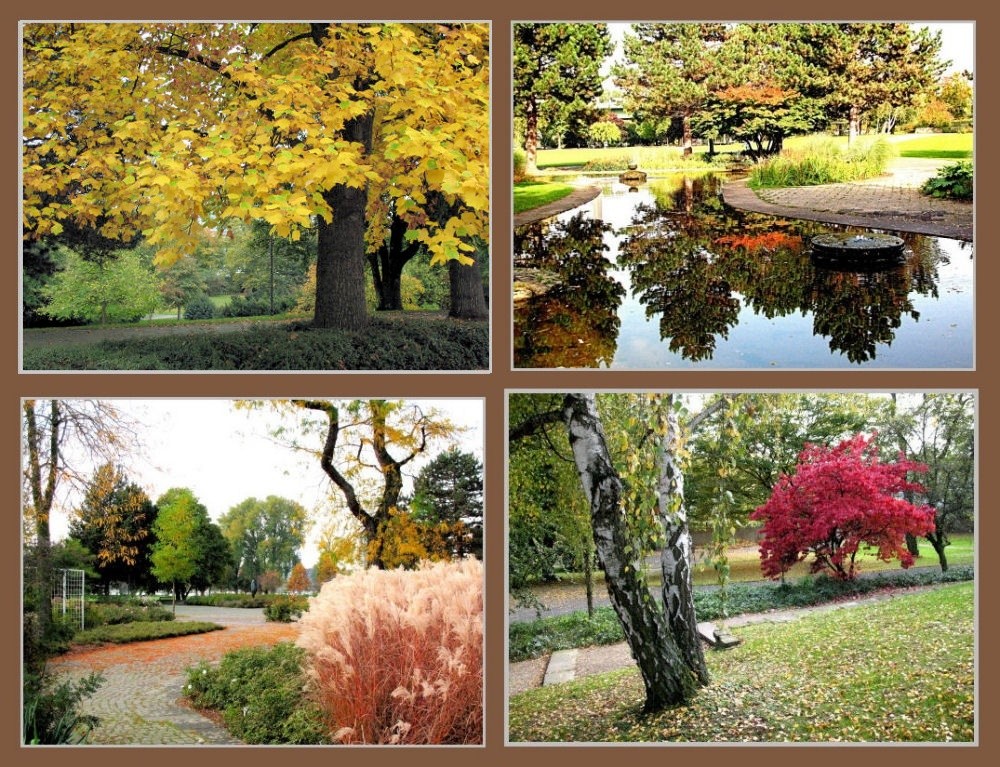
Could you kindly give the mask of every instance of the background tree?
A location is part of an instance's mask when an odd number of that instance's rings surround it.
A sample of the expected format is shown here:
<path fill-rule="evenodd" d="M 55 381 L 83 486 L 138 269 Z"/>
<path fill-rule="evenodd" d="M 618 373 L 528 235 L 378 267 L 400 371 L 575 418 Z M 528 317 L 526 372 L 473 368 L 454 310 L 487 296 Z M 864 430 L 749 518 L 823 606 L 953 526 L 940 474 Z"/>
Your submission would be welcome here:
<path fill-rule="evenodd" d="M 878 558 L 887 562 L 897 557 L 905 569 L 914 559 L 905 546 L 905 532 L 923 536 L 934 529 L 934 513 L 931 507 L 914 505 L 903 498 L 907 492 L 921 492 L 921 486 L 907 480 L 908 472 L 926 472 L 926 466 L 903 458 L 889 463 L 879 460 L 877 442 L 863 435 L 857 435 L 832 447 L 809 445 L 803 450 L 794 474 L 781 476 L 767 503 L 756 510 L 751 518 L 764 522 L 760 548 L 762 570 L 767 577 L 776 578 L 811 554 L 810 572 L 825 570 L 840 579 L 852 579 L 856 572 L 855 558 L 861 545 L 877 549 Z"/>
<path fill-rule="evenodd" d="M 328 529 L 321 537 L 318 545 L 319 551 L 315 575 L 315 583 L 319 586 L 353 567 L 361 560 L 360 545 L 357 534 L 342 534 L 332 529 Z"/>
<path fill-rule="evenodd" d="M 552 23 L 527 24 L 518 22 L 513 29 L 513 51 L 514 69 L 513 91 L 514 115 L 525 120 L 526 171 L 530 174 L 537 172 L 537 151 L 539 144 L 539 126 L 546 113 L 563 115 L 584 109 L 602 92 L 600 68 L 610 49 L 610 37 L 606 24 Z"/>
<path fill-rule="evenodd" d="M 942 571 L 949 569 L 945 548 L 950 544 L 948 533 L 973 529 L 975 508 L 975 440 L 974 399 L 972 393 L 924 393 L 900 396 L 900 411 L 888 425 L 889 432 L 894 435 L 901 449 L 928 467 L 921 479 L 922 491 L 920 498 L 935 511 L 933 530 L 924 534 L 937 554 Z"/>
<path fill-rule="evenodd" d="M 296 238 L 318 216 L 317 279 L 314 325 L 358 329 L 367 322 L 364 294 L 365 240 L 381 236 L 368 228 L 366 209 L 370 193 L 401 199 L 413 234 L 441 261 L 467 259 L 469 237 L 488 234 L 488 27 L 481 24 L 155 24 L 26 24 L 23 37 L 23 131 L 24 231 L 27 238 L 60 236 L 72 225 L 89 226 L 106 239 L 127 241 L 142 230 L 163 264 L 190 250 L 197 236 L 192 222 L 219 228 L 231 220 L 266 220 L 276 236 Z M 426 216 L 424 190 L 430 188 L 462 208 L 442 224 Z"/>
<path fill-rule="evenodd" d="M 437 456 L 420 471 L 415 480 L 413 497 L 411 504 L 413 520 L 429 526 L 443 525 L 447 548 L 453 558 L 472 556 L 482 560 L 483 550 L 483 488 L 482 465 L 474 455 L 453 448 Z"/>
<path fill-rule="evenodd" d="M 287 582 L 286 587 L 287 591 L 295 593 L 299 593 L 312 591 L 312 584 L 308 574 L 304 566 L 301 562 L 297 562 L 293 568 Z"/>
<path fill-rule="evenodd" d="M 352 400 L 342 406 L 331 400 L 294 400 L 291 404 L 301 410 L 323 414 L 321 420 L 310 425 L 323 433 L 323 445 L 318 454 L 321 467 L 334 484 L 351 514 L 361 526 L 368 551 L 368 565 L 385 568 L 382 551 L 382 539 L 388 532 L 393 509 L 398 509 L 403 488 L 403 470 L 415 459 L 436 444 L 450 439 L 459 430 L 434 410 L 426 411 L 405 401 L 373 400 Z"/>
<path fill-rule="evenodd" d="M 167 491 L 157 500 L 158 514 L 154 526 L 155 542 L 152 549 L 151 557 L 153 574 L 163 583 L 170 583 L 173 611 L 176 612 L 177 595 L 187 581 L 195 575 L 198 565 L 198 554 L 196 543 L 199 504 L 191 491 L 185 488 L 174 488 Z"/>
<path fill-rule="evenodd" d="M 271 593 L 275 593 L 282 583 L 283 580 L 278 572 L 274 570 L 266 570 L 257 577 L 259 589 L 266 594 Z"/>
<path fill-rule="evenodd" d="M 664 121 L 676 118 L 681 121 L 683 154 L 689 155 L 693 153 L 692 116 L 707 103 L 714 73 L 718 64 L 717 51 L 728 35 L 728 25 L 716 23 L 642 23 L 632 25 L 632 33 L 624 36 L 625 62 L 614 68 L 615 82 L 625 95 L 625 107 L 640 120 Z"/>
<path fill-rule="evenodd" d="M 887 398 L 855 393 L 743 393 L 729 396 L 738 406 L 728 414 L 722 409 L 707 419 L 690 443 L 691 459 L 686 475 L 685 493 L 693 524 L 702 529 L 710 529 L 716 505 L 718 469 L 723 464 L 730 465 L 726 480 L 726 489 L 733 497 L 732 524 L 740 526 L 748 523 L 750 513 L 766 502 L 780 476 L 792 473 L 801 452 L 807 443 L 834 444 L 849 436 L 872 428 L 886 416 L 889 404 Z M 739 450 L 733 450 L 732 440 L 726 433 L 726 418 L 731 418 L 739 434 Z"/>
<path fill-rule="evenodd" d="M 99 585 L 106 594 L 112 584 L 122 582 L 128 584 L 130 590 L 150 585 L 150 550 L 154 540 L 153 533 L 157 510 L 142 488 L 130 482 L 121 467 L 108 463 L 99 467 L 90 480 L 81 504 L 70 521 L 69 535 L 94 555 Z"/>
<path fill-rule="evenodd" d="M 153 312 L 160 300 L 158 283 L 151 269 L 135 251 L 122 251 L 117 256 L 94 260 L 84 260 L 75 251 L 63 249 L 63 266 L 42 289 L 42 295 L 48 301 L 41 311 L 52 317 L 62 319 L 78 319 L 90 322 L 133 322 Z"/>
<path fill-rule="evenodd" d="M 244 587 L 264 570 L 276 570 L 283 581 L 288 578 L 292 568 L 299 558 L 299 550 L 303 546 L 309 525 L 308 512 L 295 501 L 276 496 L 269 496 L 265 499 L 248 498 L 232 508 L 219 518 L 219 525 L 231 548 L 236 570 Z"/>
<path fill-rule="evenodd" d="M 240 300 L 252 302 L 261 306 L 268 315 L 278 313 L 291 304 L 301 286 L 305 282 L 309 268 L 315 262 L 316 254 L 316 227 L 312 225 L 301 232 L 299 239 L 277 237 L 263 220 L 258 220 L 247 226 L 238 226 L 239 237 L 225 253 L 225 262 L 233 277 L 232 289 L 239 294 Z"/>
<path fill-rule="evenodd" d="M 51 603 L 49 598 L 52 578 L 50 519 L 60 488 L 65 485 L 85 487 L 89 461 L 115 461 L 121 458 L 135 442 L 133 425 L 106 402 L 95 400 L 43 400 L 25 399 L 22 403 L 22 454 L 25 542 L 33 556 L 34 572 L 25 574 L 28 607 L 36 613 L 39 637 L 47 637 L 51 622 Z"/>
<path fill-rule="evenodd" d="M 860 132 L 862 118 L 866 112 L 882 105 L 897 107 L 909 105 L 937 82 L 946 64 L 939 59 L 941 44 L 940 32 L 932 33 L 926 28 L 915 28 L 910 23 L 869 23 L 803 24 L 801 39 L 806 58 L 816 66 L 812 71 L 817 86 L 824 90 L 824 100 L 827 112 L 832 119 L 847 120 L 849 140 L 853 140 Z"/>
<path fill-rule="evenodd" d="M 193 256 L 184 256 L 160 270 L 161 280 L 159 287 L 162 302 L 167 306 L 177 310 L 177 319 L 181 319 L 181 313 L 184 306 L 197 296 L 205 293 L 207 286 L 200 267 Z"/>

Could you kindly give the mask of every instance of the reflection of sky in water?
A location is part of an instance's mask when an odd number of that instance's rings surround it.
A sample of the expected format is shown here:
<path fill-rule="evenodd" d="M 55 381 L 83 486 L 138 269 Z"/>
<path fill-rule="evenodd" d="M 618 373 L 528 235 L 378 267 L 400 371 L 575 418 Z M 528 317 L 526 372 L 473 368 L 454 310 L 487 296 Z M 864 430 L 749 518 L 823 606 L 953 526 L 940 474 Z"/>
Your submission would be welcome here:
<path fill-rule="evenodd" d="M 694 362 L 669 349 L 669 339 L 660 338 L 659 315 L 646 318 L 646 306 L 628 291 L 618 312 L 621 323 L 612 368 L 633 369 L 717 368 L 721 369 L 826 368 L 908 368 L 971 369 L 973 362 L 973 244 L 942 238 L 926 238 L 935 241 L 942 258 L 937 263 L 937 296 L 911 292 L 909 297 L 918 319 L 904 313 L 890 343 L 877 343 L 874 358 L 861 363 L 851 362 L 844 353 L 830 350 L 830 338 L 814 333 L 812 313 L 799 311 L 769 319 L 745 304 L 738 292 L 732 295 L 741 301 L 738 318 L 725 337 L 716 334 L 714 351 L 709 358 Z M 558 216 L 564 221 L 583 210 L 620 230 L 632 225 L 635 208 L 640 204 L 655 206 L 655 198 L 648 184 L 633 192 L 618 182 L 607 181 L 602 195 L 590 204 Z M 605 238 L 607 259 L 616 262 L 622 237 L 609 233 Z M 630 271 L 614 267 L 607 274 L 629 288 Z"/>

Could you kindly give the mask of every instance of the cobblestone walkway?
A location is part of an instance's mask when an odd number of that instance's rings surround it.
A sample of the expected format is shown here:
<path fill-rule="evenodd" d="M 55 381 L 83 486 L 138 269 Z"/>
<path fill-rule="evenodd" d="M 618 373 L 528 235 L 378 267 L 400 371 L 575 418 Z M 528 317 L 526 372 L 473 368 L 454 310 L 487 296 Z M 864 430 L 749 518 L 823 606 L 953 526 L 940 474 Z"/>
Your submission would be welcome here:
<path fill-rule="evenodd" d="M 772 215 L 889 230 L 911 232 L 973 241 L 973 204 L 933 198 L 920 193 L 919 188 L 924 181 L 934 175 L 943 162 L 935 160 L 899 159 L 892 162 L 889 175 L 865 181 L 814 186 L 751 190 L 743 180 L 725 185 L 723 196 L 726 203 L 740 209 Z"/>
<path fill-rule="evenodd" d="M 227 626 L 224 630 L 183 637 L 75 651 L 50 661 L 50 668 L 63 678 L 78 679 L 95 670 L 105 676 L 101 687 L 80 705 L 81 713 L 99 716 L 100 724 L 90 735 L 88 743 L 106 745 L 240 745 L 224 728 L 185 705 L 182 692 L 186 679 L 186 669 L 200 661 L 217 661 L 227 651 L 241 647 L 272 644 L 293 639 L 298 634 L 294 625 L 265 623 L 259 610 L 216 610 L 212 608 L 179 608 L 177 617 L 213 621 Z"/>

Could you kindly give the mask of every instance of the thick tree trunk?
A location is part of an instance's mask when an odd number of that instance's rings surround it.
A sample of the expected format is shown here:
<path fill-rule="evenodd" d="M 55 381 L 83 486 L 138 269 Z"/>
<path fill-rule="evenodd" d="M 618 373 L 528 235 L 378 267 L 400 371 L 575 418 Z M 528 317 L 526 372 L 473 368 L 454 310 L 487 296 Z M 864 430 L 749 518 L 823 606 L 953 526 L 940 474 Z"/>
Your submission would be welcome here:
<path fill-rule="evenodd" d="M 328 224 L 321 216 L 319 220 L 316 277 L 316 294 L 314 320 L 314 327 L 347 330 L 361 330 L 367 325 L 368 319 L 364 288 L 365 246 L 367 187 L 354 188 L 338 184 L 323 194 L 332 211 L 332 221 Z M 361 143 L 367 147 L 371 145 L 373 117 L 371 113 L 350 120 L 344 127 L 344 138 Z"/>
<path fill-rule="evenodd" d="M 948 543 L 947 537 L 942 533 L 936 531 L 926 536 L 927 539 L 931 544 L 937 554 L 942 572 L 948 571 L 948 565 L 946 553 L 946 547 Z"/>
<path fill-rule="evenodd" d="M 689 156 L 693 154 L 693 141 L 690 117 L 689 113 L 682 116 L 682 138 L 683 156 Z"/>
<path fill-rule="evenodd" d="M 848 128 L 848 144 L 853 143 L 860 133 L 860 109 L 856 106 L 851 106 L 849 111 Z"/>
<path fill-rule="evenodd" d="M 419 251 L 419 245 L 415 242 L 407 244 L 404 239 L 408 228 L 405 220 L 393 215 L 390 227 L 388 242 L 380 247 L 376 253 L 368 256 L 379 301 L 377 309 L 381 311 L 403 309 L 401 294 L 401 275 L 405 266 Z"/>
<path fill-rule="evenodd" d="M 460 264 L 456 261 L 449 261 L 450 307 L 449 316 L 462 319 L 486 319 L 488 315 L 480 269 L 477 262 L 466 266 Z"/>
<path fill-rule="evenodd" d="M 658 490 L 658 508 L 665 535 L 666 543 L 661 553 L 662 592 L 668 623 L 674 639 L 683 654 L 687 666 L 696 676 L 702 686 L 710 681 L 698 632 L 694 608 L 692 575 L 690 565 L 692 558 L 692 546 L 683 499 L 683 475 L 677 460 L 681 437 L 677 414 L 671 406 L 672 398 L 668 396 L 667 409 L 667 429 L 661 444 Z"/>
<path fill-rule="evenodd" d="M 592 525 L 598 560 L 605 574 L 609 595 L 643 679 L 646 697 L 645 710 L 654 711 L 689 700 L 698 686 L 699 679 L 686 662 L 684 653 L 678 646 L 667 622 L 640 575 L 641 562 L 631 546 L 620 504 L 621 481 L 612 464 L 593 395 L 570 394 L 565 398 L 564 415 L 570 442 L 585 494 L 590 503 Z"/>
<path fill-rule="evenodd" d="M 917 537 L 909 532 L 905 533 L 905 541 L 908 552 L 914 556 L 919 556 L 919 547 Z"/>
<path fill-rule="evenodd" d="M 529 98 L 525 105 L 525 144 L 526 164 L 525 171 L 527 175 L 532 175 L 537 174 L 538 126 L 538 119 L 537 104 L 534 99 Z"/>

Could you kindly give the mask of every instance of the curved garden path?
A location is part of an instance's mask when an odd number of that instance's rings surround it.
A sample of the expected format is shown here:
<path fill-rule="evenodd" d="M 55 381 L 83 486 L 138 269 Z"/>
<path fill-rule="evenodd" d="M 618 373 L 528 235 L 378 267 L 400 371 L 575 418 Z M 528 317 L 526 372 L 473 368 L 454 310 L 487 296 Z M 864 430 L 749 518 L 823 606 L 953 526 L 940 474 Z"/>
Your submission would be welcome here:
<path fill-rule="evenodd" d="M 187 668 L 201 661 L 216 662 L 229 650 L 252 646 L 268 646 L 296 638 L 296 624 L 266 623 L 260 609 L 244 609 L 178 606 L 178 619 L 211 621 L 226 626 L 223 630 L 195 635 L 121 645 L 111 645 L 75 650 L 51 660 L 48 667 L 61 677 L 77 679 L 95 670 L 105 676 L 101 687 L 80 705 L 80 712 L 100 717 L 100 725 L 90 733 L 87 743 L 107 745 L 155 745 L 240 744 L 225 729 L 186 705 L 182 694 Z"/>

